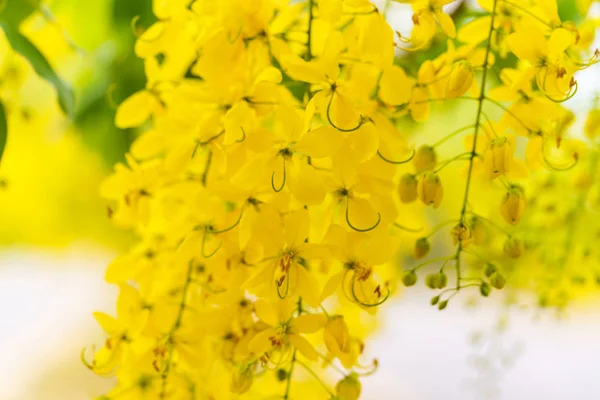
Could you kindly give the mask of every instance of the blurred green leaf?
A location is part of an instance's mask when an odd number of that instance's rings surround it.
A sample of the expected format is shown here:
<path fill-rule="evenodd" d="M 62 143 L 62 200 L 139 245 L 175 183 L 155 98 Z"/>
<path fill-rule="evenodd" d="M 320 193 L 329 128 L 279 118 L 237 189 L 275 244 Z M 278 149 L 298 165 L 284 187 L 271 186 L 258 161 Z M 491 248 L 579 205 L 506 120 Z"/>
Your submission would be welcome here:
<path fill-rule="evenodd" d="M 25 19 L 35 11 L 37 10 L 41 2 L 40 0 L 0 0 L 0 20 L 15 26 L 17 26 Z"/>
<path fill-rule="evenodd" d="M 17 27 L 6 22 L 0 22 L 0 23 L 12 48 L 27 59 L 38 75 L 51 83 L 55 88 L 57 92 L 60 106 L 66 115 L 73 118 L 75 109 L 75 98 L 74 93 L 70 86 L 60 79 L 45 57 L 33 43 L 19 32 Z"/>
<path fill-rule="evenodd" d="M 4 106 L 0 101 L 0 161 L 1 161 L 4 151 L 7 140 L 8 128 L 6 115 L 4 107 Z"/>

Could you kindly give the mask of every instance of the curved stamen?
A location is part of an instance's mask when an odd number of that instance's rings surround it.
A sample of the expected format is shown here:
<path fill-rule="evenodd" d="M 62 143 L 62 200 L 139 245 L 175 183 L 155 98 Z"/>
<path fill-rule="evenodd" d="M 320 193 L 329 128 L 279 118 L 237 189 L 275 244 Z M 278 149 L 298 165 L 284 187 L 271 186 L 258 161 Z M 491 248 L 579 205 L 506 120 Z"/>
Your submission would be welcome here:
<path fill-rule="evenodd" d="M 357 296 L 356 295 L 356 291 L 355 287 L 356 283 L 356 272 L 355 272 L 352 279 L 351 286 L 351 290 L 352 296 L 356 303 L 357 303 L 364 307 L 375 307 L 380 305 L 384 303 L 388 299 L 391 294 L 391 292 L 389 288 L 387 288 L 387 292 L 385 296 L 380 300 L 374 303 L 365 303 L 359 300 Z"/>
<path fill-rule="evenodd" d="M 237 226 L 238 226 L 244 214 L 244 207 L 242 207 L 238 218 L 234 224 L 229 227 L 225 228 L 221 230 L 213 230 L 215 229 L 211 226 L 206 227 L 210 233 L 215 234 L 219 234 L 227 232 L 233 229 Z"/>
<path fill-rule="evenodd" d="M 223 242 L 219 242 L 219 244 L 215 250 L 208 254 L 206 254 L 206 243 L 209 230 L 207 226 L 204 230 L 204 232 L 202 240 L 202 256 L 205 258 L 210 258 L 216 254 L 221 247 Z"/>
<path fill-rule="evenodd" d="M 337 93 L 333 89 L 332 94 L 327 106 L 326 113 L 327 119 L 331 126 L 340 131 L 346 133 L 353 132 L 357 130 L 364 124 L 364 120 L 362 116 L 360 118 L 358 125 L 352 128 L 348 129 L 344 129 L 337 126 L 332 120 L 330 114 L 331 107 L 334 96 Z"/>
<path fill-rule="evenodd" d="M 412 232 L 417 233 L 423 231 L 424 228 L 423 227 L 417 228 L 409 228 L 401 225 L 395 222 L 394 221 L 393 226 L 397 228 L 408 232 Z"/>
<path fill-rule="evenodd" d="M 377 151 L 378 156 L 384 161 L 391 164 L 398 165 L 407 163 L 411 161 L 414 157 L 416 153 L 416 152 L 413 148 L 411 156 L 410 157 L 404 160 L 398 161 L 391 160 L 385 157 L 381 154 L 380 150 Z"/>
<path fill-rule="evenodd" d="M 240 127 L 241 130 L 243 135 L 241 139 L 237 140 L 236 139 L 236 143 L 241 143 L 245 141 L 246 137 L 246 133 L 243 127 Z"/>
<path fill-rule="evenodd" d="M 349 227 L 358 232 L 365 233 L 363 232 L 368 232 L 375 229 L 380 223 L 381 221 L 381 214 L 377 211 L 378 218 L 376 223 L 372 226 L 368 228 L 363 229 L 355 227 L 350 221 L 349 214 L 349 195 L 345 198 L 347 199 L 346 204 L 346 211 L 345 215 L 346 217 L 346 221 Z"/>
<path fill-rule="evenodd" d="M 286 180 L 287 179 L 286 166 L 285 158 L 283 158 L 283 179 L 281 185 L 278 190 L 275 186 L 274 180 L 275 176 L 275 171 L 273 171 L 271 180 L 271 184 L 274 191 L 278 193 L 282 191 L 285 186 Z"/>
<path fill-rule="evenodd" d="M 570 164 L 558 165 L 554 164 L 548 157 L 546 153 L 546 140 L 542 139 L 542 150 L 541 150 L 543 162 L 544 162 L 545 166 L 555 171 L 567 171 L 573 168 L 577 165 L 579 161 L 579 156 L 575 151 L 573 154 L 573 160 Z"/>

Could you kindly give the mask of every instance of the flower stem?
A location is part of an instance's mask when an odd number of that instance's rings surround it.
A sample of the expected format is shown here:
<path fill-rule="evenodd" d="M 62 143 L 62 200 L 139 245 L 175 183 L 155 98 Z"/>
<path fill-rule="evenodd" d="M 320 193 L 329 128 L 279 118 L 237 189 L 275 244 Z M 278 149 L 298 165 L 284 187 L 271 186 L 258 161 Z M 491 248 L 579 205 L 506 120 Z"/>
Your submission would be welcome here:
<path fill-rule="evenodd" d="M 460 223 L 464 223 L 466 215 L 468 201 L 474 163 L 474 160 L 476 156 L 477 142 L 480 126 L 483 108 L 483 102 L 485 98 L 485 94 L 489 57 L 491 50 L 491 40 L 494 29 L 494 24 L 496 13 L 497 4 L 498 0 L 494 0 L 492 13 L 491 16 L 490 28 L 488 34 L 483 70 L 480 93 L 478 99 L 478 107 L 475 121 L 474 136 L 470 159 L 464 198 L 460 216 Z M 457 289 L 460 288 L 461 274 L 460 255 L 463 247 L 462 240 L 459 241 L 456 257 L 456 276 L 457 274 L 456 285 Z"/>

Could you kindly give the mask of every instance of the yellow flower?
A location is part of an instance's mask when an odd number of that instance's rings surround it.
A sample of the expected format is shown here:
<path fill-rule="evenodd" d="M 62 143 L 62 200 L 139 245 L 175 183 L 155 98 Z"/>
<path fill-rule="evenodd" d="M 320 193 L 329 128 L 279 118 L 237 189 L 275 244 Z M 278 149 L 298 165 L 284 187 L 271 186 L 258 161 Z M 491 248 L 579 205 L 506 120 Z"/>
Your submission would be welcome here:
<path fill-rule="evenodd" d="M 565 52 L 574 42 L 574 37 L 571 31 L 564 28 L 558 28 L 553 30 L 551 35 L 548 39 L 538 28 L 532 25 L 523 25 L 507 39 L 510 50 L 520 59 L 529 63 L 529 68 L 523 72 L 521 79 L 528 80 L 535 76 L 539 88 L 549 96 L 560 100 L 569 95 L 575 83 L 570 67 L 567 63 Z"/>
<path fill-rule="evenodd" d="M 270 301 L 261 300 L 255 301 L 255 306 L 256 314 L 261 321 L 265 323 L 268 327 L 256 334 L 248 344 L 249 351 L 259 356 L 274 349 L 277 350 L 284 350 L 290 346 L 296 349 L 309 360 L 316 361 L 319 355 L 314 348 L 302 334 L 313 333 L 317 332 L 323 328 L 326 322 L 326 317 L 321 314 L 305 314 L 293 317 L 293 313 L 297 310 L 296 302 L 290 299 Z"/>
<path fill-rule="evenodd" d="M 318 284 L 313 274 L 303 264 L 312 259 L 324 257 L 327 253 L 324 247 L 307 242 L 310 225 L 308 213 L 304 210 L 299 210 L 290 215 L 285 221 L 284 227 L 281 226 L 279 218 L 275 215 L 265 212 L 261 213 L 262 219 L 256 222 L 255 232 L 259 235 L 259 239 L 263 244 L 267 261 L 262 262 L 262 266 L 258 268 L 254 275 L 249 278 L 243 287 L 263 293 L 273 298 L 295 298 L 300 295 L 311 307 L 316 307 L 320 304 Z"/>
<path fill-rule="evenodd" d="M 442 184 L 440 179 L 438 175 L 433 172 L 425 172 L 420 178 L 418 184 L 417 190 L 419 199 L 426 205 L 432 205 L 434 208 L 438 208 L 443 198 L 444 192 Z"/>

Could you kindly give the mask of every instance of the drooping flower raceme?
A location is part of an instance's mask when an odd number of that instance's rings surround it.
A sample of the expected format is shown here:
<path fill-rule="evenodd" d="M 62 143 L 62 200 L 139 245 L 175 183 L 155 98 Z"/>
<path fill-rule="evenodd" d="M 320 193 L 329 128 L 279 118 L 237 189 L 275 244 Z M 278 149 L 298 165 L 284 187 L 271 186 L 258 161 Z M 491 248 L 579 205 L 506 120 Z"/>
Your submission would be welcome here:
<path fill-rule="evenodd" d="M 356 321 L 357 313 L 373 314 L 395 291 L 396 256 L 411 229 L 407 206 L 424 213 L 429 207 L 452 217 L 407 247 L 420 260 L 433 252 L 429 238 L 443 227 L 451 227 L 447 242 L 456 249 L 447 257 L 430 259 L 404 273 L 402 281 L 408 287 L 418 282 L 417 269 L 441 261 L 441 269 L 426 276 L 426 285 L 441 292 L 431 300 L 443 310 L 452 296 L 467 287 L 478 287 L 484 297 L 507 283 L 501 266 L 488 273 L 490 262 L 511 264 L 528 252 L 518 231 L 508 231 L 493 219 L 501 216 L 511 229 L 527 218 L 527 186 L 519 183 L 541 164 L 552 169 L 572 168 L 580 157 L 567 154 L 566 164 L 554 153 L 578 147 L 564 138 L 568 125 L 560 101 L 573 96 L 572 74 L 589 64 L 573 62 L 577 29 L 542 13 L 536 33 L 541 50 L 522 48 L 519 37 L 532 32 L 530 12 L 503 0 L 481 1 L 488 12 L 458 30 L 443 7 L 451 1 L 412 1 L 414 30 L 411 38 L 396 38 L 382 12 L 367 0 L 247 1 L 182 0 L 173 2 L 154 1 L 154 11 L 160 20 L 140 37 L 135 51 L 145 62 L 148 87 L 123 102 L 117 115 L 117 126 L 144 128 L 123 165 L 119 163 L 102 188 L 116 225 L 134 230 L 140 239 L 137 245 L 110 265 L 105 279 L 120 286 L 118 317 L 96 314 L 108 340 L 86 365 L 98 374 L 116 373 L 118 385 L 101 399 L 282 398 L 286 400 L 310 396 L 312 385 L 295 385 L 300 368 L 313 376 L 320 398 L 355 400 L 362 393 L 360 379 L 378 366 L 377 360 L 365 360 L 364 330 Z M 468 125 L 435 135 L 435 142 L 416 147 L 397 123 L 400 118 L 423 122 L 432 117 L 432 103 L 465 100 L 476 105 Z M 438 24 L 449 39 L 447 51 L 421 64 L 414 77 L 396 63 L 395 47 L 425 50 L 438 34 Z M 524 61 L 501 70 L 499 84 L 490 90 L 491 66 L 510 51 Z M 476 185 L 489 185 L 496 204 L 492 217 L 471 196 Z M 446 167 L 466 161 L 459 185 L 446 186 Z M 449 156 L 443 146 L 461 134 L 467 151 Z M 445 197 L 463 194 L 458 209 L 445 209 Z M 527 164 L 521 160 L 517 138 L 527 145 Z M 334 382 L 315 369 L 324 367 L 339 375 Z M 491 106 L 502 114 L 498 122 L 487 117 Z M 482 278 L 465 277 L 467 269 L 482 273 Z M 467 255 L 486 260 L 485 269 L 477 259 L 467 264 Z M 503 241 L 489 240 L 500 231 Z M 474 37 L 472 23 L 482 29 Z"/>

